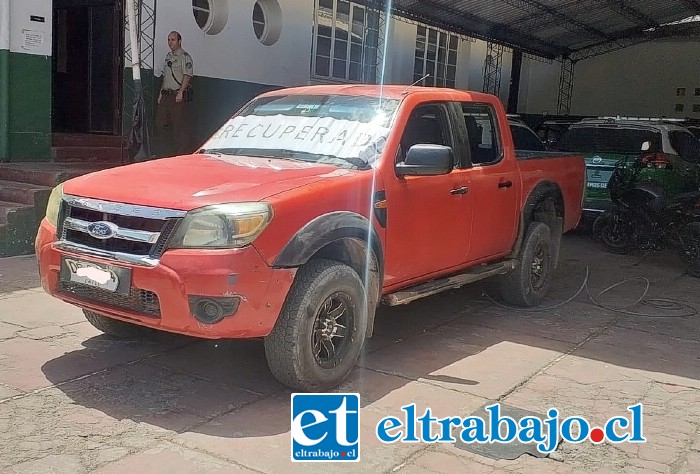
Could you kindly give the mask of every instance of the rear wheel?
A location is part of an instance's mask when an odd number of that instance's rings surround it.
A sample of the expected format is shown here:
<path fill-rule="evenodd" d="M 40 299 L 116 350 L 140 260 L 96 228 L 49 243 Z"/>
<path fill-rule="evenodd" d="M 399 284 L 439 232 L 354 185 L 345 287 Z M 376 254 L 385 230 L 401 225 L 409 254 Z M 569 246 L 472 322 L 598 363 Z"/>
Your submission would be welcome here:
<path fill-rule="evenodd" d="M 594 235 L 598 235 L 603 243 L 610 252 L 618 254 L 627 254 L 630 252 L 632 240 L 631 233 L 627 220 L 618 212 L 605 212 L 598 218 L 594 224 Z"/>
<path fill-rule="evenodd" d="M 273 330 L 265 339 L 265 348 L 268 365 L 275 378 L 291 388 L 306 391 L 323 391 L 335 387 L 343 381 L 354 367 L 364 344 L 368 320 L 368 307 L 365 290 L 361 280 L 355 271 L 348 266 L 334 261 L 320 259 L 311 261 L 299 269 L 283 309 Z"/>
<path fill-rule="evenodd" d="M 128 323 L 115 319 L 87 310 L 83 310 L 85 318 L 97 329 L 108 335 L 118 338 L 127 339 L 147 339 L 155 337 L 158 331 L 140 325 Z"/>
<path fill-rule="evenodd" d="M 539 305 L 545 297 L 551 283 L 552 273 L 554 267 L 553 248 L 550 229 L 545 223 L 535 222 L 530 225 L 524 241 L 519 263 L 512 271 L 502 277 L 501 282 L 501 291 L 503 299 L 507 302 L 514 305 L 529 307 Z"/>

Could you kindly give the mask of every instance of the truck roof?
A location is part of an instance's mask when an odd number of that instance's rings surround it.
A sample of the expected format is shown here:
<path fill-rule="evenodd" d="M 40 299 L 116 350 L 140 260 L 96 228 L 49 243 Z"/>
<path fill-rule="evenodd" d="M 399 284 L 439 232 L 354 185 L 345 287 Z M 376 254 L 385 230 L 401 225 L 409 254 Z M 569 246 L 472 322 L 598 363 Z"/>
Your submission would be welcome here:
<path fill-rule="evenodd" d="M 432 96 L 450 94 L 456 100 L 464 100 L 486 102 L 492 102 L 496 99 L 492 95 L 474 91 L 468 91 L 446 88 L 400 85 L 385 85 L 345 84 L 330 84 L 326 85 L 313 85 L 279 89 L 262 94 L 264 96 L 271 96 L 283 94 L 321 94 L 348 95 L 378 97 L 383 97 L 391 99 L 402 99 L 409 95 L 418 94 L 423 94 Z"/>

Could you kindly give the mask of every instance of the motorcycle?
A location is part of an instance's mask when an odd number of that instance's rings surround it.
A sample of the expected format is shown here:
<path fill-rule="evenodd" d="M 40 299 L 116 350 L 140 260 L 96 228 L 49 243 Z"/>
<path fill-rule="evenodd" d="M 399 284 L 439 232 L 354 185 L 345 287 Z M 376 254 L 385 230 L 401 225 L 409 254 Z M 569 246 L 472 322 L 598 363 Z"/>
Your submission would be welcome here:
<path fill-rule="evenodd" d="M 644 169 L 654 167 L 671 167 L 671 163 L 665 157 L 647 153 L 633 159 L 631 165 L 626 158 L 618 162 L 608 183 L 608 187 L 612 203 L 612 207 L 597 218 L 593 226 L 593 232 L 603 243 L 610 252 L 624 254 L 640 251 L 645 254 L 655 252 L 666 246 L 678 251 L 682 259 L 688 266 L 688 273 L 695 277 L 700 277 L 700 190 L 679 194 L 671 198 L 662 184 L 654 180 L 641 179 Z M 651 143 L 645 142 L 641 151 L 648 151 Z"/>

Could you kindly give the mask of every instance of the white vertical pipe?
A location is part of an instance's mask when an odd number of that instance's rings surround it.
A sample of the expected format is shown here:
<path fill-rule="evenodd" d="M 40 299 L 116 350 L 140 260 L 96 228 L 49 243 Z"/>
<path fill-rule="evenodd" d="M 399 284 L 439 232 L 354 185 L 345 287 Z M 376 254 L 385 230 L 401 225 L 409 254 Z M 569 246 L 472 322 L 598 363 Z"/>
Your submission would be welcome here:
<path fill-rule="evenodd" d="M 127 12 L 130 36 L 130 43 L 132 62 L 133 77 L 134 81 L 141 81 L 140 68 L 140 46 L 138 42 L 138 37 L 137 35 L 139 27 L 136 22 L 135 7 L 135 3 L 139 0 L 126 0 Z"/>

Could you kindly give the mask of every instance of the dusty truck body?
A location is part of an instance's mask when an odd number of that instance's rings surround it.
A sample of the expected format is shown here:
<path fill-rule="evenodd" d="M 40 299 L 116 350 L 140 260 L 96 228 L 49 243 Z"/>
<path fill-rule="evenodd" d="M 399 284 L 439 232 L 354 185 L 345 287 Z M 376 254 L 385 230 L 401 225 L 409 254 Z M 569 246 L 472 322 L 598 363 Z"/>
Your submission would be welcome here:
<path fill-rule="evenodd" d="M 79 177 L 55 188 L 35 242 L 43 288 L 52 295 L 82 308 L 90 323 L 114 336 L 132 336 L 155 329 L 205 338 L 264 338 L 268 365 L 276 378 L 297 390 L 323 390 L 339 384 L 354 366 L 367 337 L 371 337 L 376 307 L 381 303 L 397 305 L 490 276 L 500 278 L 504 300 L 516 305 L 536 306 L 546 294 L 556 262 L 561 234 L 578 225 L 586 176 L 583 156 L 515 151 L 503 107 L 495 96 L 455 90 L 399 86 L 312 86 L 271 92 L 257 97 L 240 110 L 195 154 L 130 165 Z"/>

